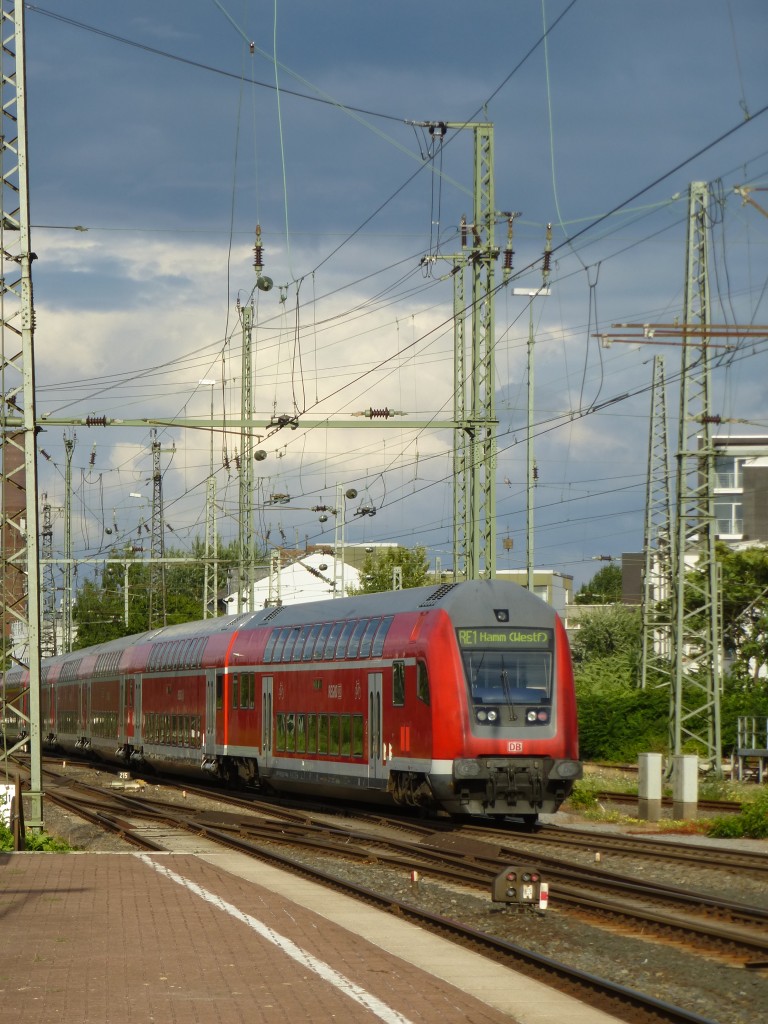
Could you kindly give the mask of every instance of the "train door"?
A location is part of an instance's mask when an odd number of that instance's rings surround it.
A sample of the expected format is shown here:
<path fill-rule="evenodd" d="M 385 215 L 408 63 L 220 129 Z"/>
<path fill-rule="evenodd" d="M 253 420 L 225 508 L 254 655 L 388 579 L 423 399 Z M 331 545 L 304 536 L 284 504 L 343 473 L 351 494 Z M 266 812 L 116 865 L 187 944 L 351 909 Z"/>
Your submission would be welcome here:
<path fill-rule="evenodd" d="M 134 742 L 135 730 L 135 680 L 133 676 L 126 676 L 122 681 L 122 698 L 123 718 L 120 736 L 127 742 L 132 744 Z"/>
<path fill-rule="evenodd" d="M 206 669 L 205 731 L 204 738 L 204 753 L 211 756 L 215 756 L 216 744 L 216 714 L 217 702 L 216 691 L 217 675 L 215 669 Z"/>
<path fill-rule="evenodd" d="M 382 709 L 382 690 L 383 674 L 379 672 L 368 673 L 368 698 L 369 702 L 368 715 L 368 780 L 381 779 L 385 777 L 384 765 L 385 757 L 383 742 Z"/>
<path fill-rule="evenodd" d="M 134 725 L 133 742 L 135 746 L 140 746 L 143 742 L 142 713 L 142 680 L 140 675 L 134 678 L 134 706 L 133 710 L 134 718 Z"/>
<path fill-rule="evenodd" d="M 80 723 L 79 734 L 81 737 L 89 735 L 90 729 L 89 725 L 91 718 L 91 689 L 89 683 L 80 683 L 81 696 Z"/>
<path fill-rule="evenodd" d="M 265 675 L 262 679 L 262 700 L 261 745 L 260 767 L 264 768 L 269 767 L 271 763 L 273 729 L 272 731 L 273 708 L 273 677 Z"/>

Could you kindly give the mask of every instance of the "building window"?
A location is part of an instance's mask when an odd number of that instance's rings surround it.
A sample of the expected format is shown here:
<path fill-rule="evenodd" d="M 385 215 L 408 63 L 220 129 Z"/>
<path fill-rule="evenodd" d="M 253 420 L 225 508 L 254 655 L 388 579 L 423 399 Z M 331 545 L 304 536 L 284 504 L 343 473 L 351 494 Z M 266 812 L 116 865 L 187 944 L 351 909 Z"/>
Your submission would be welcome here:
<path fill-rule="evenodd" d="M 740 459 L 734 456 L 724 455 L 719 455 L 714 458 L 715 482 L 715 488 L 732 490 L 741 488 L 741 470 L 743 465 L 744 459 Z"/>
<path fill-rule="evenodd" d="M 743 506 L 741 501 L 727 501 L 719 500 L 714 503 L 716 534 L 723 536 L 741 535 L 743 531 Z"/>

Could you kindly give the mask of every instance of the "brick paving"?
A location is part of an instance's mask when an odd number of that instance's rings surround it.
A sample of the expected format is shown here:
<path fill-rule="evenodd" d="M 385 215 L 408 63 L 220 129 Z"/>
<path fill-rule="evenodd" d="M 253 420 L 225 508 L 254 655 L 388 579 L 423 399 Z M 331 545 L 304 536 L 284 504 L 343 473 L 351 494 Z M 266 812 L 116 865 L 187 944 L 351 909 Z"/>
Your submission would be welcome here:
<path fill-rule="evenodd" d="M 21 1024 L 63 1021 L 87 1024 L 125 1024 L 126 1019 L 161 1024 L 270 1024 L 274 1021 L 328 1022 L 409 1021 L 430 1024 L 511 1024 L 509 1017 L 274 892 L 221 870 L 195 856 L 100 854 L 0 854 L 0 1000 L 4 1018 Z M 355 986 L 356 999 L 339 987 L 338 978 L 321 976 L 325 964 Z M 295 944 L 294 958 L 274 942 L 280 938 Z"/>

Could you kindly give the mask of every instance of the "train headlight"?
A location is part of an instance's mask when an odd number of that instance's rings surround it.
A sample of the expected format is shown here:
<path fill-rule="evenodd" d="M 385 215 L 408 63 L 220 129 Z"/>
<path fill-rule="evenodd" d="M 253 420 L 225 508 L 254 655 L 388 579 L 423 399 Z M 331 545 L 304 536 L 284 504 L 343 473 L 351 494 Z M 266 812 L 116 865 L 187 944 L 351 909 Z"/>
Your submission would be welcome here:
<path fill-rule="evenodd" d="M 562 760 L 554 763 L 551 775 L 564 779 L 572 779 L 581 778 L 582 774 L 582 767 L 581 763 L 577 761 Z"/>
<path fill-rule="evenodd" d="M 526 713 L 526 720 L 532 723 L 537 720 L 537 713 L 535 709 L 529 709 Z"/>
<path fill-rule="evenodd" d="M 486 711 L 483 709 L 477 710 L 477 717 L 478 721 L 482 722 L 486 721 L 487 715 Z"/>
<path fill-rule="evenodd" d="M 495 722 L 498 718 L 498 712 L 495 710 L 489 710 L 487 713 L 487 720 L 491 722 Z"/>

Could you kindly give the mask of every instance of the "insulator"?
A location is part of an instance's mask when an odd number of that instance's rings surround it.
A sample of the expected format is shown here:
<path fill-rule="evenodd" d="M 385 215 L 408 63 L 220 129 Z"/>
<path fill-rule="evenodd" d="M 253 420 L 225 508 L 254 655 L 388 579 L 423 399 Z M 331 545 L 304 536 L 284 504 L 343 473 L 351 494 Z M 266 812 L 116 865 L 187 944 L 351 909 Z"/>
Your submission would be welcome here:
<path fill-rule="evenodd" d="M 545 273 L 549 273 L 551 268 L 551 251 L 548 250 L 544 252 L 544 258 L 543 269 Z"/>
<path fill-rule="evenodd" d="M 89 463 L 92 468 L 95 464 L 96 458 L 96 452 L 95 445 L 90 455 L 89 462 Z"/>
<path fill-rule="evenodd" d="M 107 416 L 101 416 L 98 417 L 94 416 L 87 416 L 85 422 L 86 426 L 90 427 L 95 426 L 101 426 L 106 427 L 107 423 Z"/>
<path fill-rule="evenodd" d="M 466 216 L 462 216 L 460 224 L 461 236 L 461 244 L 464 249 L 467 245 L 467 223 Z"/>
<path fill-rule="evenodd" d="M 380 409 L 376 409 L 372 408 L 366 411 L 366 415 L 368 419 L 381 418 L 389 418 L 392 414 L 389 409 L 387 407 Z"/>
<path fill-rule="evenodd" d="M 236 456 L 235 454 L 235 467 L 238 471 L 241 468 L 240 457 L 238 453 Z"/>
<path fill-rule="evenodd" d="M 254 42 L 250 42 L 249 47 L 249 51 L 251 55 L 255 55 L 255 44 Z"/>
<path fill-rule="evenodd" d="M 257 225 L 256 230 L 256 242 L 254 246 L 254 260 L 253 265 L 255 270 L 261 270 L 263 267 L 263 247 L 261 243 L 261 230 L 260 225 Z"/>
<path fill-rule="evenodd" d="M 504 265 L 503 263 L 504 270 L 509 270 L 513 269 L 513 259 L 514 251 L 510 248 L 504 249 Z"/>
<path fill-rule="evenodd" d="M 49 453 L 45 450 L 41 448 L 39 452 L 47 461 L 51 461 L 51 457 Z"/>

